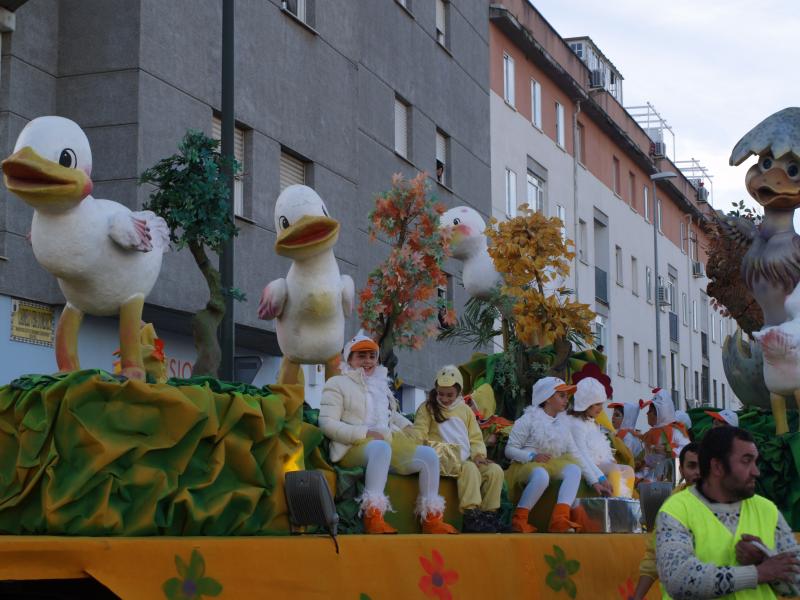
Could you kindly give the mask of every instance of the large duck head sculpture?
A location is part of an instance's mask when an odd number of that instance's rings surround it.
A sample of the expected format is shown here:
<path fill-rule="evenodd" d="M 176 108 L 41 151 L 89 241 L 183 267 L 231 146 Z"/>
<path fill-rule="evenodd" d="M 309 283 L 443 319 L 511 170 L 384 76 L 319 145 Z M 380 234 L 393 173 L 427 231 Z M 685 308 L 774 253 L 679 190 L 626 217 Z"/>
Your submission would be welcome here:
<path fill-rule="evenodd" d="M 765 327 L 754 336 L 760 341 L 764 355 L 764 378 L 769 391 L 778 434 L 787 431 L 785 397 L 800 398 L 800 334 L 788 335 L 793 331 L 792 317 L 787 309 L 787 302 L 800 282 L 800 239 L 793 226 L 794 211 L 800 204 L 800 107 L 790 107 L 771 115 L 746 134 L 735 146 L 730 157 L 730 165 L 738 165 L 755 153 L 759 161 L 748 170 L 745 181 L 748 192 L 764 209 L 764 218 L 757 228 L 748 219 L 725 217 L 723 221 L 732 237 L 749 246 L 742 262 L 741 271 L 743 278 L 763 312 Z"/>
<path fill-rule="evenodd" d="M 286 278 L 273 280 L 264 288 L 258 310 L 259 318 L 266 320 L 275 319 L 278 343 L 284 356 L 279 377 L 279 383 L 298 383 L 300 364 L 326 364 L 326 378 L 338 372 L 341 348 L 344 342 L 344 319 L 352 310 L 354 299 L 354 283 L 348 275 L 341 275 L 332 249 L 338 238 L 340 224 L 329 215 L 324 202 L 312 188 L 301 185 L 291 185 L 278 196 L 275 207 L 275 225 L 277 234 L 275 252 L 293 260 Z"/>
<path fill-rule="evenodd" d="M 443 214 L 440 221 L 440 226 L 451 230 L 451 238 L 450 247 L 453 258 L 463 261 L 462 281 L 469 296 L 487 300 L 501 282 L 500 276 L 495 269 L 494 264 L 488 252 L 488 246 L 485 231 L 486 225 L 480 214 L 470 207 L 462 206 L 450 209 Z"/>
<path fill-rule="evenodd" d="M 165 221 L 150 211 L 133 212 L 123 205 L 109 200 L 96 199 L 92 195 L 92 155 L 87 137 L 76 123 L 62 117 L 48 116 L 34 119 L 20 133 L 12 155 L 2 162 L 5 186 L 34 209 L 31 231 L 31 243 L 36 260 L 56 278 L 66 298 L 66 305 L 59 319 L 56 334 L 56 361 L 60 372 L 80 369 L 77 348 L 77 338 L 81 320 L 85 313 L 101 316 L 120 315 L 120 344 L 122 376 L 144 380 L 145 372 L 138 340 L 144 297 L 151 291 L 160 271 L 163 253 L 168 247 L 169 232 Z"/>

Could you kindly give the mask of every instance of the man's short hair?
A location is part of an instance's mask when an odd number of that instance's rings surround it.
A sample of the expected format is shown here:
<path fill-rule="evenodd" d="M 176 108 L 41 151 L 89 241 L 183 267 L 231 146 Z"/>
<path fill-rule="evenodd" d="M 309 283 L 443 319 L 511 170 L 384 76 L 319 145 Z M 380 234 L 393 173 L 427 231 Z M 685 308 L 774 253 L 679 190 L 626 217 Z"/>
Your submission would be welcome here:
<path fill-rule="evenodd" d="M 709 476 L 711 469 L 711 463 L 712 459 L 717 459 L 721 461 L 726 472 L 730 472 L 730 457 L 735 439 L 747 442 L 754 443 L 754 440 L 750 433 L 737 427 L 725 427 L 713 428 L 707 432 L 700 446 L 699 457 L 700 475 L 701 479 L 705 479 Z"/>
<path fill-rule="evenodd" d="M 692 442 L 684 446 L 679 455 L 679 463 L 682 468 L 684 466 L 685 458 L 687 453 L 692 452 L 699 455 L 699 451 L 700 447 L 698 443 Z"/>

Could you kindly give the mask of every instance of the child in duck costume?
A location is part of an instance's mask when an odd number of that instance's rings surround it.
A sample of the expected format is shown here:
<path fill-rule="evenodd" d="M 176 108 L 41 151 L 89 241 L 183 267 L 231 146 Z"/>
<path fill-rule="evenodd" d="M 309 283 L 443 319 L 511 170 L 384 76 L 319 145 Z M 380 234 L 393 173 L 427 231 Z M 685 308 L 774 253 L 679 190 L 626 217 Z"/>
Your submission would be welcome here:
<path fill-rule="evenodd" d="M 675 409 L 670 395 L 666 390 L 656 387 L 653 391 L 654 396 L 648 401 L 640 401 L 640 408 L 648 407 L 648 423 L 651 429 L 645 433 L 643 439 L 646 449 L 655 453 L 667 455 L 673 458 L 677 458 L 682 448 L 690 442 L 689 436 L 684 425 L 678 422 L 675 415 Z"/>
<path fill-rule="evenodd" d="M 567 419 L 573 440 L 580 454 L 584 468 L 584 477 L 600 494 L 631 498 L 635 478 L 634 469 L 627 465 L 621 465 L 615 462 L 611 444 L 604 430 L 595 422 L 595 418 L 603 411 L 603 405 L 606 399 L 606 392 L 604 386 L 594 378 L 586 378 L 579 381 L 574 396 L 573 409 L 569 411 Z"/>
<path fill-rule="evenodd" d="M 613 409 L 612 424 L 616 431 L 616 436 L 623 441 L 625 445 L 630 451 L 637 464 L 643 457 L 644 447 L 640 439 L 640 435 L 636 430 L 636 425 L 640 411 L 640 408 L 638 404 L 626 402 L 612 402 L 607 407 Z"/>
<path fill-rule="evenodd" d="M 520 533 L 533 533 L 537 529 L 528 523 L 529 513 L 548 487 L 551 476 L 561 480 L 557 502 L 548 528 L 550 532 L 578 531 L 579 525 L 569 520 L 570 509 L 576 497 L 581 478 L 580 456 L 564 416 L 570 394 L 575 392 L 577 386 L 565 384 L 563 380 L 553 377 L 546 377 L 537 381 L 533 388 L 532 403 L 514 424 L 505 451 L 506 457 L 513 461 L 506 472 L 506 478 L 513 498 L 520 488 L 524 487 L 512 519 L 512 531 Z"/>
<path fill-rule="evenodd" d="M 502 468 L 488 459 L 482 433 L 472 409 L 466 405 L 461 394 L 463 387 L 463 377 L 457 367 L 450 365 L 442 368 L 437 375 L 434 389 L 430 392 L 428 400 L 419 407 L 415 415 L 414 431 L 417 438 L 431 442 L 450 444 L 457 446 L 457 481 L 460 509 L 464 515 L 463 532 L 493 533 L 498 531 L 500 525 L 497 513 L 499 508 L 504 476 Z"/>
<path fill-rule="evenodd" d="M 384 519 L 384 513 L 391 508 L 385 489 L 389 470 L 401 474 L 420 473 L 419 484 L 420 490 L 416 510 L 422 521 L 422 533 L 457 533 L 456 529 L 443 521 L 444 500 L 439 494 L 439 460 L 434 448 L 418 445 L 411 435 L 412 424 L 398 412 L 395 399 L 389 388 L 387 369 L 377 363 L 379 347 L 375 341 L 360 333 L 345 345 L 343 356 L 345 363 L 341 374 L 330 378 L 323 388 L 319 417 L 319 425 L 324 435 L 331 440 L 330 460 L 345 467 L 366 466 L 365 489 L 360 500 L 365 532 L 373 534 L 397 533 Z"/>

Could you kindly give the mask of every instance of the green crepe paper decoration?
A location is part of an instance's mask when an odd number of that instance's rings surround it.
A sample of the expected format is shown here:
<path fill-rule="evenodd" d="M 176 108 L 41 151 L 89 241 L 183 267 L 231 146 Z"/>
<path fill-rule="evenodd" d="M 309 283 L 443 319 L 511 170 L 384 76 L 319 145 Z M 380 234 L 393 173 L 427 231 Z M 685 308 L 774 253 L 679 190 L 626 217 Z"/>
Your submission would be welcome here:
<path fill-rule="evenodd" d="M 124 381 L 97 369 L 49 376 L 28 375 L 0 388 L 0 529 L 1 533 L 109 536 L 188 535 L 256 535 L 289 533 L 282 478 L 285 471 L 304 467 L 304 459 L 311 454 L 301 441 L 317 439 L 313 430 L 307 430 L 301 421 L 302 386 L 254 387 L 202 378 L 153 385 L 135 381 Z"/>
<path fill-rule="evenodd" d="M 798 411 L 788 411 L 790 432 L 779 436 L 775 436 L 775 422 L 771 413 L 761 409 L 749 408 L 739 414 L 739 426 L 749 432 L 753 436 L 759 451 L 758 465 L 760 473 L 757 483 L 757 493 L 772 500 L 778 507 L 794 531 L 800 531 L 800 433 L 797 433 L 798 423 Z M 700 441 L 711 426 L 712 418 L 704 412 L 709 408 L 697 408 L 689 411 L 693 426 L 691 431 L 695 440 Z"/>

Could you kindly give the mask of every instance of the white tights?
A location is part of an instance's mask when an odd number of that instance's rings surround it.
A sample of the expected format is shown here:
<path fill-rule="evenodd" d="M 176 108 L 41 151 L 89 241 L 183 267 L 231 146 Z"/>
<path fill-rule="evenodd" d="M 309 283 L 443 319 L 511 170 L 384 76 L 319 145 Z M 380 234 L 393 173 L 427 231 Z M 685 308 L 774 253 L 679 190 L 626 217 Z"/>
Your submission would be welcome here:
<path fill-rule="evenodd" d="M 550 476 L 544 468 L 538 467 L 531 471 L 527 484 L 522 493 L 518 507 L 530 510 L 542 496 L 549 484 Z M 572 505 L 576 497 L 581 478 L 580 468 L 574 464 L 567 464 L 562 470 L 560 474 L 562 481 L 558 494 L 557 503 Z"/>

